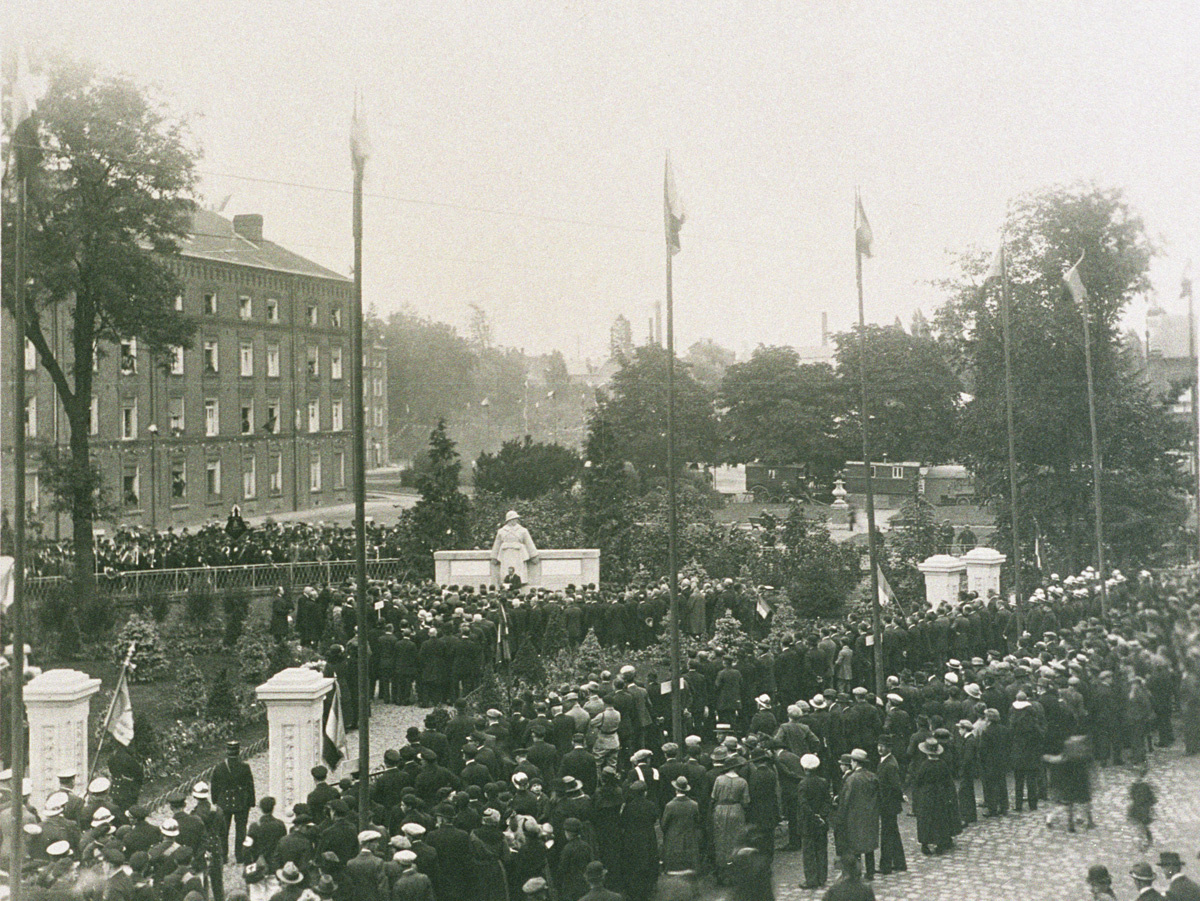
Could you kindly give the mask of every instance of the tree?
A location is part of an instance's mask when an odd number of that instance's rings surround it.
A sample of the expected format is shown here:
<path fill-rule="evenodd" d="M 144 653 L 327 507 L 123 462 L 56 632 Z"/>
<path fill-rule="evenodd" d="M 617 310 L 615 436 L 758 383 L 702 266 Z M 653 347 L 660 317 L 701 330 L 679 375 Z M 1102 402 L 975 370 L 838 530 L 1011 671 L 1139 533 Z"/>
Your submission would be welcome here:
<path fill-rule="evenodd" d="M 630 531 L 633 521 L 631 506 L 634 494 L 630 474 L 626 472 L 624 458 L 610 422 L 597 412 L 593 414 L 586 439 L 584 468 L 582 473 L 583 505 L 581 521 L 583 535 L 589 546 L 601 549 L 602 581 L 617 583 L 627 580 L 630 574 L 623 563 L 628 560 Z"/>
<path fill-rule="evenodd" d="M 931 339 L 911 336 L 898 326 L 884 327 L 868 324 L 865 333 L 870 434 L 875 459 L 910 460 L 926 463 L 944 462 L 950 459 L 956 442 L 962 385 L 938 344 Z M 843 424 L 848 441 L 861 438 L 860 354 L 857 330 L 835 336 L 838 376 L 849 412 Z"/>
<path fill-rule="evenodd" d="M 459 490 L 460 460 L 454 444 L 447 433 L 445 421 L 441 419 L 429 438 L 429 468 L 418 480 L 417 486 L 421 496 L 412 509 L 411 516 L 416 546 L 413 551 L 420 556 L 415 561 L 423 570 L 432 565 L 431 555 L 435 551 L 462 547 L 469 535 L 468 500 Z"/>
<path fill-rule="evenodd" d="M 684 359 L 691 368 L 696 381 L 712 392 L 716 392 L 728 368 L 734 364 L 736 359 L 735 352 L 716 344 L 711 338 L 694 343 L 688 350 Z"/>
<path fill-rule="evenodd" d="M 937 521 L 933 506 L 923 500 L 913 500 L 904 504 L 891 532 L 884 538 L 889 582 L 903 605 L 911 610 L 924 600 L 924 577 L 917 565 L 932 555 L 947 552 L 954 538 L 954 527 L 946 523 Z"/>
<path fill-rule="evenodd" d="M 1095 560 L 1091 456 L 1081 311 L 1064 289 L 1062 273 L 1084 254 L 1079 273 L 1088 291 L 1098 434 L 1104 463 L 1102 486 L 1108 559 L 1115 565 L 1143 564 L 1159 558 L 1179 538 L 1183 520 L 1182 479 L 1172 453 L 1184 445 L 1181 430 L 1139 375 L 1134 357 L 1120 344 L 1119 322 L 1130 300 L 1149 289 L 1148 267 L 1155 250 L 1141 221 L 1118 190 L 1078 185 L 1045 189 L 1020 197 L 1010 206 L 1005 228 L 1010 280 L 1014 415 L 1023 536 L 1031 545 L 1036 532 L 1055 567 L 1072 572 Z M 961 452 L 983 494 L 999 498 L 997 528 L 1012 560 L 1009 524 L 1003 354 L 999 287 L 981 288 L 985 263 L 977 254 L 962 254 L 955 275 L 941 286 L 951 295 L 934 320 L 939 338 L 973 393 L 964 410 Z"/>
<path fill-rule="evenodd" d="M 95 589 L 93 531 L 99 479 L 90 459 L 90 420 L 95 356 L 121 340 L 134 338 L 150 359 L 161 358 L 174 346 L 190 346 L 195 323 L 173 308 L 181 284 L 172 263 L 190 229 L 195 200 L 197 154 L 183 121 L 173 115 L 161 100 L 125 78 L 101 74 L 88 66 L 62 63 L 48 73 L 48 92 L 39 106 L 36 137 L 41 160 L 28 177 L 27 234 L 29 289 L 25 331 L 55 388 L 69 425 L 69 462 L 59 464 L 55 484 L 64 487 L 72 518 L 76 591 L 79 598 L 89 598 Z M 5 268 L 11 271 L 15 210 L 12 190 L 6 190 L 3 213 Z M 50 323 L 61 314 L 69 320 L 67 350 L 59 356 L 49 340 Z M 12 311 L 15 297 L 10 282 L 4 282 L 4 302 Z"/>
<path fill-rule="evenodd" d="M 601 398 L 590 425 L 593 430 L 600 421 L 610 428 L 615 451 L 625 460 L 633 464 L 644 489 L 666 477 L 668 393 L 667 375 L 668 353 L 656 344 L 637 348 L 633 359 L 626 362 L 613 377 L 608 395 Z M 711 460 L 716 448 L 716 425 L 711 393 L 693 378 L 686 364 L 675 361 L 676 462 L 681 468 L 684 463 Z"/>
<path fill-rule="evenodd" d="M 726 453 L 731 461 L 776 464 L 806 463 L 831 473 L 845 462 L 849 442 L 839 434 L 838 422 L 845 410 L 844 393 L 832 367 L 824 363 L 801 365 L 797 352 L 789 347 L 759 345 L 748 361 L 730 366 L 720 386 L 719 405 L 725 410 L 722 419 L 727 442 Z"/>
<path fill-rule="evenodd" d="M 484 452 L 476 459 L 474 483 L 477 489 L 494 493 L 509 499 L 531 499 L 551 491 L 569 488 L 578 476 L 581 466 L 581 460 L 576 452 L 557 444 L 533 441 L 527 434 L 523 440 L 514 439 L 504 443 L 496 454 Z"/>

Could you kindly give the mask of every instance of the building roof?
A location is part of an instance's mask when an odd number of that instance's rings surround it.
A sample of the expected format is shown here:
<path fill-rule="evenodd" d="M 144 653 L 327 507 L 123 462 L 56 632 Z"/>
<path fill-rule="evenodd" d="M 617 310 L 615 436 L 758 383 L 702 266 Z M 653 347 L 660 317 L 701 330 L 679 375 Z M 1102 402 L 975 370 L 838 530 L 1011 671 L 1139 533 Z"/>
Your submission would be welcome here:
<path fill-rule="evenodd" d="M 211 211 L 201 209 L 194 214 L 192 234 L 181 244 L 181 255 L 185 257 L 252 267 L 266 270 L 346 282 L 351 282 L 349 278 L 298 255 L 269 240 L 252 241 L 236 232 L 231 221 Z"/>
<path fill-rule="evenodd" d="M 925 473 L 926 478 L 933 479 L 941 478 L 952 479 L 960 479 L 968 477 L 969 474 L 966 466 L 958 464 L 942 464 L 940 465 L 932 465 L 927 467 Z"/>

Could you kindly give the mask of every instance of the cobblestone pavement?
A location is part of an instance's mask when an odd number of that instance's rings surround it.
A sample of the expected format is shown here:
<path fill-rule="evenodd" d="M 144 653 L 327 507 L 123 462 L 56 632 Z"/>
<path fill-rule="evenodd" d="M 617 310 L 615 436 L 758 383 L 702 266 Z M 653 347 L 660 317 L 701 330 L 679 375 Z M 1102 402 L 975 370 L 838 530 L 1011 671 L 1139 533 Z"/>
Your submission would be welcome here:
<path fill-rule="evenodd" d="M 1175 850 L 1184 857 L 1187 872 L 1195 878 L 1200 869 L 1200 757 L 1184 757 L 1178 748 L 1156 751 L 1147 778 L 1158 794 L 1153 847 L 1143 853 L 1136 833 L 1125 817 L 1128 787 L 1135 774 L 1129 766 L 1095 770 L 1093 811 L 1097 829 L 1066 833 L 1062 814 L 1054 828 L 1046 828 L 1046 814 L 1057 807 L 1042 802 L 1037 811 L 981 820 L 958 836 L 955 849 L 942 856 L 924 857 L 916 840 L 916 820 L 905 812 L 899 822 L 908 864 L 908 872 L 877 877 L 872 885 L 879 901 L 993 901 L 1052 901 L 1089 897 L 1084 879 L 1088 866 L 1096 862 L 1108 866 L 1119 899 L 1135 896 L 1128 872 L 1132 864 L 1142 859 L 1156 865 L 1159 850 Z M 799 853 L 777 854 L 775 866 L 776 897 L 781 901 L 807 901 L 820 898 L 824 891 L 799 889 L 803 880 Z M 723 897 L 715 889 L 705 897 Z"/>

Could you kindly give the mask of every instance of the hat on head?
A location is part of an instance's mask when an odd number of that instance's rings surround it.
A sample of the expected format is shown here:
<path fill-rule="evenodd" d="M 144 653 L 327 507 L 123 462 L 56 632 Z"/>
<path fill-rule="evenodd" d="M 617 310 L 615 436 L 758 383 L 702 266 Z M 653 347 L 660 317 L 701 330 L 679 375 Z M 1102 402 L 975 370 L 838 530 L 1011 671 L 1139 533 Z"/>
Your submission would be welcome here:
<path fill-rule="evenodd" d="M 422 824 L 415 822 L 408 822 L 401 825 L 401 831 L 411 838 L 416 838 L 426 834 L 426 829 Z"/>
<path fill-rule="evenodd" d="M 527 895 L 532 895 L 547 890 L 547 881 L 542 877 L 533 877 L 524 883 L 522 887 L 522 892 Z"/>
<path fill-rule="evenodd" d="M 820 760 L 818 756 L 808 752 L 801 757 L 801 766 L 806 770 L 814 770 L 820 767 Z"/>
<path fill-rule="evenodd" d="M 1130 871 L 1130 875 L 1137 880 L 1151 882 L 1155 879 L 1155 874 L 1153 869 L 1149 863 L 1143 861 L 1134 864 Z"/>
<path fill-rule="evenodd" d="M 97 776 L 88 784 L 88 793 L 93 795 L 97 794 L 101 794 L 108 791 L 111 787 L 111 782 L 107 777 L 101 776 Z"/>
<path fill-rule="evenodd" d="M 62 857 L 66 855 L 70 852 L 70 843 L 66 840 L 60 840 L 50 844 L 46 848 L 46 854 L 51 857 Z"/>
<path fill-rule="evenodd" d="M 373 829 L 362 830 L 358 835 L 357 839 L 360 845 L 363 845 L 381 838 L 381 833 Z"/>
<path fill-rule="evenodd" d="M 771 699 L 769 695 L 764 693 L 755 698 L 755 701 L 759 709 L 768 709 L 771 703 Z"/>
<path fill-rule="evenodd" d="M 1107 887 L 1111 886 L 1112 881 L 1111 876 L 1106 866 L 1098 864 L 1095 864 L 1089 867 L 1086 880 L 1089 885 L 1093 885 Z"/>
<path fill-rule="evenodd" d="M 240 742 L 237 740 L 230 740 L 226 742 L 226 750 L 228 754 L 233 754 L 240 753 Z"/>
<path fill-rule="evenodd" d="M 869 760 L 869 756 L 866 751 L 860 748 L 855 748 L 850 753 L 851 759 L 860 763 L 864 763 Z"/>
<path fill-rule="evenodd" d="M 393 856 L 393 860 L 405 866 L 414 865 L 417 859 L 416 853 L 410 849 L 403 849 L 396 852 Z"/>
<path fill-rule="evenodd" d="M 194 786 L 192 792 L 192 797 L 198 799 L 211 799 L 211 789 L 208 783 L 199 780 Z"/>
<path fill-rule="evenodd" d="M 73 781 L 77 776 L 77 771 L 74 769 L 64 769 L 58 773 L 57 777 L 59 781 Z"/>
<path fill-rule="evenodd" d="M 651 759 L 653 755 L 649 749 L 641 749 L 631 754 L 631 762 L 635 764 L 645 760 Z"/>
<path fill-rule="evenodd" d="M 939 756 L 943 753 L 943 749 L 940 743 L 931 738 L 924 741 L 919 744 L 919 750 L 928 756 L 933 757 Z"/>
<path fill-rule="evenodd" d="M 62 813 L 68 801 L 67 793 L 59 791 L 51 794 L 46 800 L 44 807 L 43 813 L 45 817 L 49 817 L 58 815 Z"/>
<path fill-rule="evenodd" d="M 178 821 L 173 818 L 169 818 L 164 820 L 160 827 L 160 832 L 167 837 L 177 837 L 180 831 Z"/>
<path fill-rule="evenodd" d="M 959 681 L 959 677 L 957 673 L 953 672 L 947 672 L 944 677 L 945 681 L 951 684 L 957 685 Z"/>
<path fill-rule="evenodd" d="M 317 765 L 310 771 L 313 778 L 319 781 L 325 780 L 328 776 L 328 769 L 323 765 Z"/>
<path fill-rule="evenodd" d="M 1173 867 L 1182 868 L 1184 865 L 1181 857 L 1177 852 L 1171 851 L 1160 851 L 1158 866 L 1163 867 Z"/>
<path fill-rule="evenodd" d="M 280 881 L 286 884 L 297 884 L 303 881 L 304 876 L 294 862 L 288 861 L 276 874 Z"/>
<path fill-rule="evenodd" d="M 91 824 L 93 828 L 113 822 L 115 818 L 111 811 L 108 808 L 101 806 L 93 814 Z"/>
<path fill-rule="evenodd" d="M 905 701 L 902 696 L 893 692 L 886 695 L 887 700 L 895 704 L 901 704 Z"/>
<path fill-rule="evenodd" d="M 965 693 L 970 697 L 976 699 L 982 699 L 982 691 L 979 685 L 975 683 L 969 683 L 964 688 Z"/>
<path fill-rule="evenodd" d="M 868 690 L 862 686 L 857 686 L 852 689 L 852 693 L 855 697 L 860 698 L 864 697 L 868 694 Z"/>
<path fill-rule="evenodd" d="M 509 510 L 505 516 L 505 521 L 507 522 L 515 519 L 519 519 L 520 517 L 518 512 L 514 510 Z"/>
<path fill-rule="evenodd" d="M 585 867 L 585 877 L 590 880 L 595 881 L 602 879 L 607 872 L 602 862 L 598 860 L 593 860 Z"/>
<path fill-rule="evenodd" d="M 812 698 L 809 703 L 815 709 L 824 709 L 827 705 L 824 695 L 819 693 Z"/>
<path fill-rule="evenodd" d="M 524 772 L 519 771 L 512 774 L 511 781 L 515 787 L 520 788 L 527 784 L 529 780 L 528 774 Z"/>
<path fill-rule="evenodd" d="M 686 793 L 690 791 L 690 785 L 685 776 L 681 775 L 672 780 L 672 785 L 677 792 L 682 793 Z"/>

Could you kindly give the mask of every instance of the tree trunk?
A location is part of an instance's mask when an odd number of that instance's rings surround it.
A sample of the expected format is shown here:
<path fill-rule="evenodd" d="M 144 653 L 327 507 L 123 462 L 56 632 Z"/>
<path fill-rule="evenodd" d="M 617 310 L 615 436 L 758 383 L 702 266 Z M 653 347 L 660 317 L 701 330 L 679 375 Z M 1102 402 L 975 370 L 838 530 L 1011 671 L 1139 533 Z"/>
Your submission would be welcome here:
<path fill-rule="evenodd" d="M 70 428 L 69 444 L 73 471 L 76 475 L 72 487 L 71 502 L 74 560 L 73 584 L 76 603 L 81 604 L 93 598 L 96 590 L 94 540 L 93 529 L 94 503 L 96 486 L 90 476 L 91 469 L 89 436 L 90 424 L 90 392 L 85 406 L 74 399 L 67 406 L 67 415 Z M 70 408 L 84 406 L 82 417 L 77 409 Z"/>

